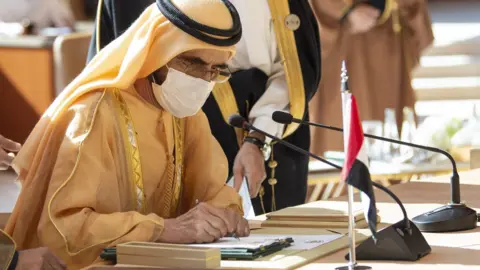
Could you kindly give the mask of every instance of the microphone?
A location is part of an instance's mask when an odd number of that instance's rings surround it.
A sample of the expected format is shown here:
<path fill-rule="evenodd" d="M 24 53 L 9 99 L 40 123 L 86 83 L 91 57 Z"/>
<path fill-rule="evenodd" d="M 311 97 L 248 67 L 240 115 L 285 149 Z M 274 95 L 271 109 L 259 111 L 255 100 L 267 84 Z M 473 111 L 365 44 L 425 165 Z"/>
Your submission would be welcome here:
<path fill-rule="evenodd" d="M 432 232 L 440 232 L 459 231 L 473 229 L 477 227 L 477 215 L 476 211 L 466 206 L 460 199 L 460 186 L 459 177 L 455 160 L 449 153 L 441 149 L 392 139 L 368 134 L 364 134 L 365 137 L 371 138 L 396 144 L 404 145 L 433 152 L 442 154 L 448 158 L 452 164 L 452 174 L 450 183 L 451 189 L 451 202 L 447 205 L 441 207 L 413 218 L 412 220 L 418 227 L 421 231 Z M 289 124 L 293 122 L 304 125 L 308 125 L 338 131 L 343 132 L 342 128 L 335 127 L 301 120 L 294 118 L 291 114 L 280 111 L 277 111 L 272 114 L 272 118 L 276 123 Z"/>
<path fill-rule="evenodd" d="M 365 260 L 400 260 L 415 261 L 431 252 L 431 248 L 419 230 L 408 218 L 407 213 L 400 199 L 391 191 L 382 185 L 372 181 L 372 185 L 386 193 L 399 205 L 403 214 L 403 220 L 382 230 L 377 233 L 378 240 L 389 239 L 389 241 L 375 241 L 370 237 L 357 247 L 357 258 Z M 229 124 L 234 127 L 244 129 L 248 131 L 253 130 L 291 149 L 325 163 L 337 169 L 342 170 L 342 167 L 310 152 L 296 146 L 284 140 L 255 127 L 238 114 L 230 115 Z"/>
<path fill-rule="evenodd" d="M 341 170 L 342 167 L 325 159 L 307 151 L 301 148 L 279 138 L 266 132 L 255 127 L 248 122 L 241 116 L 237 114 L 229 116 L 229 124 L 234 127 L 243 129 L 248 131 L 252 130 L 258 132 L 267 137 L 281 144 L 302 154 L 307 155 L 311 157 L 327 164 L 333 167 Z"/>

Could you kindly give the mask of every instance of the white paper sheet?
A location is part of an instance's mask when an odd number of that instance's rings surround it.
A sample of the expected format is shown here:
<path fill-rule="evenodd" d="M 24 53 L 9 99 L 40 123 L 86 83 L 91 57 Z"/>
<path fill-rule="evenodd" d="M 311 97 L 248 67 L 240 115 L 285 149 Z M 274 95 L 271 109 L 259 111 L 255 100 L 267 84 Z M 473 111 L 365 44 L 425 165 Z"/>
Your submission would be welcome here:
<path fill-rule="evenodd" d="M 271 242 L 278 239 L 284 239 L 290 237 L 294 240 L 291 246 L 284 250 L 308 250 L 317 247 L 335 240 L 340 238 L 344 235 L 340 234 L 318 235 L 296 235 L 292 236 L 284 235 L 269 235 L 255 234 L 248 237 L 238 239 L 234 238 L 228 237 L 223 238 L 214 243 L 204 244 L 194 244 L 190 246 L 217 248 L 257 248 L 262 245 L 266 245 Z"/>
<path fill-rule="evenodd" d="M 294 241 L 290 247 L 284 249 L 287 250 L 308 250 L 328 243 L 343 237 L 343 235 L 341 234 L 331 234 L 327 235 L 300 235 L 290 236 L 292 237 Z M 276 237 L 283 237 L 283 235 L 276 235 Z"/>
<path fill-rule="evenodd" d="M 218 248 L 233 249 L 231 248 L 246 249 L 255 249 L 272 244 L 275 240 L 283 239 L 286 237 L 267 237 L 261 236 L 259 237 L 255 236 L 246 237 L 237 239 L 230 237 L 225 237 L 213 243 L 203 244 L 193 244 L 189 246 Z"/>
<path fill-rule="evenodd" d="M 242 198 L 244 213 L 244 218 L 248 219 L 249 218 L 255 217 L 254 209 L 253 208 L 250 197 L 247 183 L 245 178 L 244 177 L 239 193 Z M 233 187 L 234 183 L 233 176 L 226 184 L 232 187 Z"/>

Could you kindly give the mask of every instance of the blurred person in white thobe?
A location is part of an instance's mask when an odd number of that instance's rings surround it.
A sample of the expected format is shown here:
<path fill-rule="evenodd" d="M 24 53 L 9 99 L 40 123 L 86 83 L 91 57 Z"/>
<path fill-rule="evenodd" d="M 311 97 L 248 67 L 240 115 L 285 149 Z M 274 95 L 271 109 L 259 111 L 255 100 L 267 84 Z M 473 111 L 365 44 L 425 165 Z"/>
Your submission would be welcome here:
<path fill-rule="evenodd" d="M 13 23 L 23 23 L 28 22 L 34 27 L 35 31 L 49 27 L 64 27 L 73 28 L 74 23 L 74 19 L 69 0 L 0 0 L 0 32 L 4 32 Z"/>

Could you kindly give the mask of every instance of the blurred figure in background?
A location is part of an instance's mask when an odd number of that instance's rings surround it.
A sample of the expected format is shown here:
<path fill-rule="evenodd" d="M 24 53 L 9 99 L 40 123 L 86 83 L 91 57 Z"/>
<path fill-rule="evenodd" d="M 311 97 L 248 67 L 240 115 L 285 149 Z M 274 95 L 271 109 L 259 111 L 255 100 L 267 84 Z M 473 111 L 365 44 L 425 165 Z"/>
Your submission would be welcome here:
<path fill-rule="evenodd" d="M 312 4 L 320 24 L 323 68 L 322 79 L 319 90 L 310 103 L 310 109 L 311 121 L 338 126 L 342 126 L 342 116 L 340 86 L 341 62 L 346 59 L 350 86 L 357 99 L 362 120 L 383 120 L 385 108 L 394 108 L 398 127 L 401 127 L 403 107 L 413 108 L 415 101 L 414 91 L 411 85 L 411 73 L 413 69 L 419 62 L 422 51 L 433 42 L 433 36 L 430 18 L 425 0 L 377 0 L 359 1 L 313 0 Z M 326 150 L 343 150 L 343 138 L 341 134 L 317 128 L 312 128 L 311 151 L 322 156 Z"/>
<path fill-rule="evenodd" d="M 20 144 L 9 139 L 4 137 L 0 134 L 0 170 L 6 170 L 11 164 L 14 158 L 14 154 L 11 152 L 17 152 L 20 150 L 21 146 Z"/>
<path fill-rule="evenodd" d="M 5 32 L 11 23 L 21 23 L 26 26 L 31 24 L 35 30 L 37 30 L 48 27 L 64 27 L 73 28 L 74 24 L 74 17 L 70 5 L 70 1 L 66 0 L 1 0 L 0 17 L 0 32 Z"/>

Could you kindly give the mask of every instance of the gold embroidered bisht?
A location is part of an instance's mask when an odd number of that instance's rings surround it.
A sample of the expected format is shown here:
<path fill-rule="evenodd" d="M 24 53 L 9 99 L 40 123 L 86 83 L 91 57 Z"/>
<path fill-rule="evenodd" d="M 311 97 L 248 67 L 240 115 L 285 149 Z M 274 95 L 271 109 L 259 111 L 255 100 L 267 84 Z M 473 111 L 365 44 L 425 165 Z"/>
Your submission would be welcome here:
<path fill-rule="evenodd" d="M 50 107 L 36 126 L 13 164 L 19 174 L 22 190 L 6 229 L 21 249 L 47 246 L 65 261 L 70 269 L 77 269 L 93 264 L 104 248 L 128 241 L 156 241 L 163 230 L 163 219 L 177 216 L 194 206 L 196 200 L 206 202 L 218 207 L 233 207 L 241 213 L 241 199 L 232 188 L 225 185 L 227 174 L 227 161 L 219 145 L 212 135 L 205 115 L 201 112 L 191 117 L 176 119 L 172 115 L 149 104 L 137 94 L 135 81 L 139 78 L 144 78 L 183 52 L 194 49 L 207 49 L 227 51 L 234 55 L 234 47 L 218 47 L 199 41 L 171 24 L 159 11 L 155 4 L 146 9 L 133 25 L 121 36 L 98 53 L 85 69 L 64 91 Z M 229 29 L 232 24 L 231 14 L 221 1 L 193 0 L 182 1 L 174 0 L 175 4 L 189 17 L 204 24 L 223 29 Z"/>
<path fill-rule="evenodd" d="M 320 30 L 323 66 L 322 71 L 322 78 L 319 89 L 314 97 L 310 102 L 310 121 L 341 127 L 342 119 L 340 85 L 341 63 L 346 59 L 349 78 L 349 87 L 356 96 L 360 113 L 362 120 L 384 120 L 384 108 L 395 108 L 398 127 L 401 127 L 403 107 L 413 108 L 415 101 L 414 91 L 411 85 L 411 73 L 414 67 L 418 64 L 422 51 L 432 43 L 433 37 L 430 18 L 425 0 L 385 0 L 385 8 L 376 26 L 366 33 L 353 35 L 348 32 L 348 24 L 341 25 L 339 21 L 343 13 L 353 1 L 331 0 L 312 0 L 315 12 L 320 23 Z M 319 155 L 328 150 L 343 150 L 343 138 L 340 133 L 319 128 L 311 128 L 311 151 Z M 379 0 L 369 0 L 373 3 L 382 2 Z"/>

